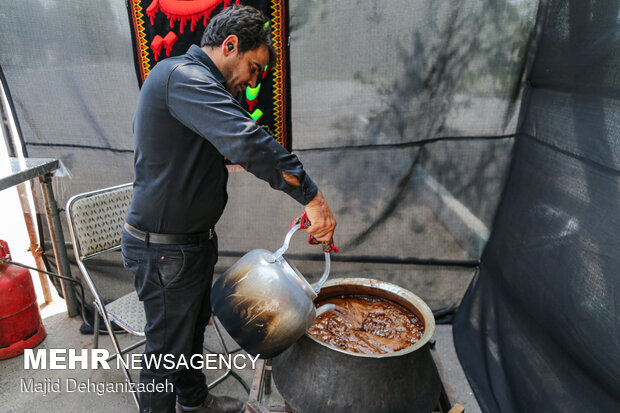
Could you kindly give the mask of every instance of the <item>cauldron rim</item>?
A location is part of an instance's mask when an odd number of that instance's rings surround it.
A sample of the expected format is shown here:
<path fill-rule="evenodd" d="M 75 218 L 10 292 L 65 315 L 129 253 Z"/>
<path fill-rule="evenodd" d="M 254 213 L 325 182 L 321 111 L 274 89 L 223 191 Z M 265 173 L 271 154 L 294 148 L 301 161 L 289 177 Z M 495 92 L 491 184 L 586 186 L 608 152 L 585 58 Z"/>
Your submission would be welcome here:
<path fill-rule="evenodd" d="M 417 342 L 410 346 L 401 350 L 392 353 L 372 354 L 358 353 L 342 349 L 324 342 L 316 338 L 306 331 L 305 335 L 306 337 L 323 346 L 340 353 L 356 357 L 379 359 L 403 356 L 411 353 L 423 347 L 431 338 L 434 332 L 435 326 L 435 320 L 432 311 L 422 299 L 410 291 L 394 284 L 379 280 L 367 278 L 334 278 L 329 280 L 323 285 L 318 297 L 321 298 L 321 292 L 323 292 L 331 287 L 349 285 L 381 290 L 391 294 L 396 295 L 412 304 L 422 317 L 425 326 L 425 330 L 422 336 Z"/>

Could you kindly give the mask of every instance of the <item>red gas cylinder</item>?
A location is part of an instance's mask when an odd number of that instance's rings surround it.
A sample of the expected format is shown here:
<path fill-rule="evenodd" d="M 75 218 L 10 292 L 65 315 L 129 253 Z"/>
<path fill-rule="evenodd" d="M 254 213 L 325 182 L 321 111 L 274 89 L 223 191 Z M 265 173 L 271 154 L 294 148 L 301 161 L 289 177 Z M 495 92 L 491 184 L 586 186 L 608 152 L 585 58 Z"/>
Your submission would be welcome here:
<path fill-rule="evenodd" d="M 41 318 L 34 288 L 30 273 L 27 269 L 14 265 L 0 263 L 0 359 L 7 359 L 22 354 L 26 348 L 34 348 L 45 338 L 46 334 Z M 0 260 L 11 260 L 10 253 L 6 242 L 0 239 Z"/>

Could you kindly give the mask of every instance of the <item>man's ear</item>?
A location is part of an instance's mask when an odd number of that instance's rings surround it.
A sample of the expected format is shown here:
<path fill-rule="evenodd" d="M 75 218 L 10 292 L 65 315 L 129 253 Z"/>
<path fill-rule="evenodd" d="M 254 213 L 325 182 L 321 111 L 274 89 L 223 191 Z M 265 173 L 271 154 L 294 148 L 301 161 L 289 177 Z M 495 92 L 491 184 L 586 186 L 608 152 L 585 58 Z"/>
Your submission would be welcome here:
<path fill-rule="evenodd" d="M 230 55 L 235 55 L 233 54 L 238 53 L 238 48 L 239 40 L 237 35 L 232 34 L 227 37 L 223 42 L 221 46 L 222 54 L 226 57 Z"/>

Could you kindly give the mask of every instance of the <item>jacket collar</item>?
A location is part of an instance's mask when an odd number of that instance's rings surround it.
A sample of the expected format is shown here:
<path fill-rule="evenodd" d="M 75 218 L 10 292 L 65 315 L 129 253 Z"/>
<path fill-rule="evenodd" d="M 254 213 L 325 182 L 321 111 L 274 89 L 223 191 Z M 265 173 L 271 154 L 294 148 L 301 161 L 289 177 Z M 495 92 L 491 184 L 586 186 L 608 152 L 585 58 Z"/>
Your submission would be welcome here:
<path fill-rule="evenodd" d="M 225 86 L 226 80 L 220 71 L 215 64 L 211 59 L 198 45 L 192 44 L 187 52 L 190 57 L 208 67 L 218 81 Z"/>

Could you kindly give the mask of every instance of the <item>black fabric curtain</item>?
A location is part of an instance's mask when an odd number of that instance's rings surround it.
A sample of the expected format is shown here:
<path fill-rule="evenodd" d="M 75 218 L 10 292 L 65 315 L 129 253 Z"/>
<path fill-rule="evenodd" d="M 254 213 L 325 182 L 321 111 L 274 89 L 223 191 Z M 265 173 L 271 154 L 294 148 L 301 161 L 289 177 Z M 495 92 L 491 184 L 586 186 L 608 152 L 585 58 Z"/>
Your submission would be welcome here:
<path fill-rule="evenodd" d="M 466 294 L 454 324 L 455 342 L 459 357 L 484 412 L 620 412 L 620 180 L 620 22 L 618 1 L 550 1 L 544 4 L 538 19 L 539 35 L 532 49 L 535 55 L 522 108 L 509 177 L 494 223 L 490 239 L 483 254 L 479 273 Z"/>

